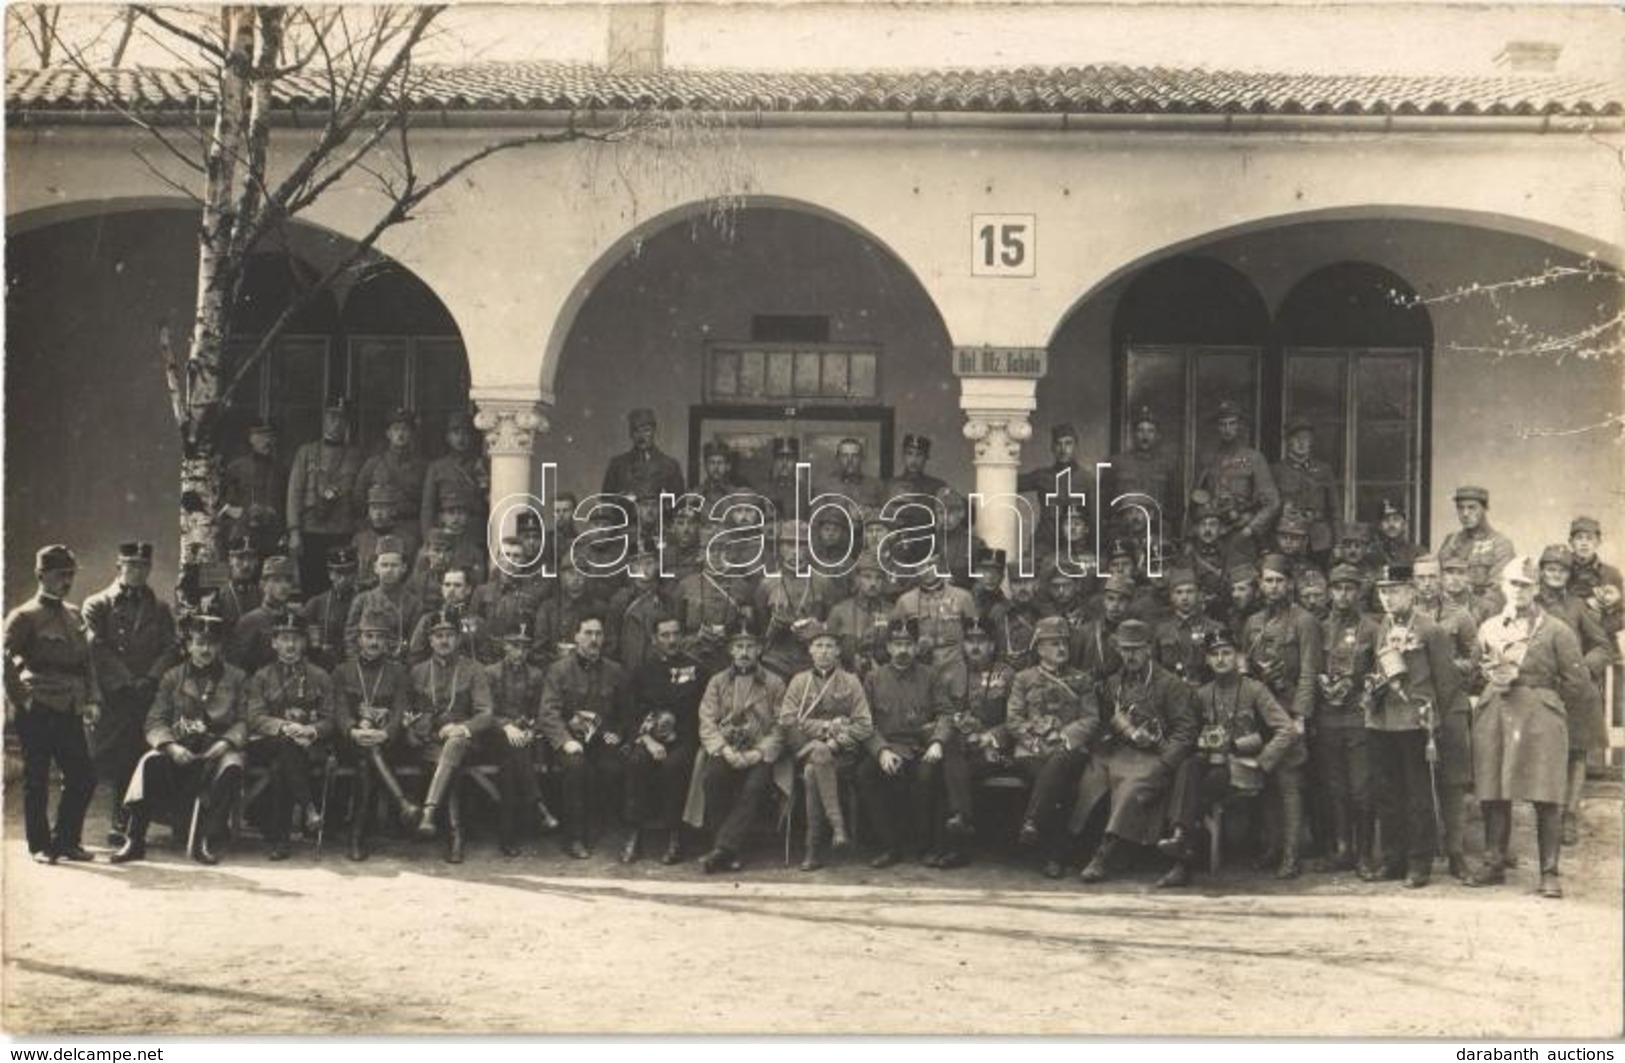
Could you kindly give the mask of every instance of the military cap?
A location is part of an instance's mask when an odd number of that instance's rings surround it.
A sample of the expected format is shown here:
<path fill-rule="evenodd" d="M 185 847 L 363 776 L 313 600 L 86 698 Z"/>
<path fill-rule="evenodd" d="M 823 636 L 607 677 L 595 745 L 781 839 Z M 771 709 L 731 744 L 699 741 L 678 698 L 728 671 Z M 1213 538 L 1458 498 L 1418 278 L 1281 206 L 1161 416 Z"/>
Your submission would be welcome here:
<path fill-rule="evenodd" d="M 1136 585 L 1130 577 L 1119 574 L 1109 575 L 1104 581 L 1103 586 L 1104 593 L 1112 593 L 1132 597 L 1136 590 Z"/>
<path fill-rule="evenodd" d="M 854 571 L 861 572 L 865 570 L 884 573 L 884 569 L 873 550 L 863 550 L 856 559 Z"/>
<path fill-rule="evenodd" d="M 702 457 L 706 459 L 716 456 L 732 459 L 732 450 L 726 443 L 720 440 L 711 440 L 702 445 Z"/>
<path fill-rule="evenodd" d="M 297 581 L 297 568 L 291 559 L 282 555 L 267 557 L 262 564 L 260 576 L 262 580 L 274 578 L 285 578 L 293 581 Z"/>
<path fill-rule="evenodd" d="M 1071 438 L 1075 440 L 1079 437 L 1075 428 L 1071 423 L 1063 422 L 1052 427 L 1051 432 L 1052 441 L 1057 441 L 1064 438 Z"/>
<path fill-rule="evenodd" d="M 1508 562 L 1502 572 L 1502 578 L 1504 582 L 1531 585 L 1538 584 L 1538 567 L 1533 558 L 1524 555 L 1515 558 Z"/>
<path fill-rule="evenodd" d="M 1353 584 L 1357 586 L 1364 582 L 1364 575 L 1356 566 L 1345 564 L 1339 564 L 1332 568 L 1328 583 L 1333 584 Z"/>
<path fill-rule="evenodd" d="M 473 432 L 475 427 L 472 414 L 465 410 L 456 410 L 447 415 L 446 431 L 460 430 Z"/>
<path fill-rule="evenodd" d="M 520 620 L 515 627 L 506 632 L 503 637 L 503 642 L 529 644 L 533 642 L 534 638 L 530 628 L 532 623 L 528 620 Z"/>
<path fill-rule="evenodd" d="M 1150 627 L 1141 620 L 1129 619 L 1124 621 L 1118 626 L 1114 639 L 1118 648 L 1123 649 L 1148 646 L 1150 642 Z"/>
<path fill-rule="evenodd" d="M 449 485 L 441 489 L 439 496 L 439 511 L 444 512 L 455 509 L 473 509 L 474 497 L 470 492 L 454 485 Z"/>
<path fill-rule="evenodd" d="M 535 510 L 527 508 L 519 510 L 515 519 L 515 529 L 517 533 L 541 531 L 543 527 L 541 517 Z"/>
<path fill-rule="evenodd" d="M 1277 535 L 1288 535 L 1307 536 L 1310 530 L 1308 522 L 1295 510 L 1282 516 L 1277 525 Z"/>
<path fill-rule="evenodd" d="M 345 546 L 339 546 L 328 549 L 326 556 L 326 565 L 329 570 L 342 572 L 356 570 L 358 563 L 357 554 L 353 548 Z"/>
<path fill-rule="evenodd" d="M 411 427 L 415 428 L 417 424 L 417 418 L 414 412 L 404 407 L 396 407 L 390 413 L 386 421 L 386 427 L 391 427 L 397 424 L 405 424 Z"/>
<path fill-rule="evenodd" d="M 973 567 L 978 570 L 986 568 L 994 568 L 1002 571 L 1007 565 L 1007 554 L 1005 550 L 983 546 L 976 549 L 973 561 Z"/>
<path fill-rule="evenodd" d="M 994 638 L 994 633 L 988 622 L 979 616 L 967 616 L 961 618 L 962 631 L 964 639 L 979 638 Z"/>
<path fill-rule="evenodd" d="M 1562 544 L 1552 544 L 1545 548 L 1539 558 L 1539 564 L 1543 567 L 1548 564 L 1557 564 L 1567 569 L 1572 569 L 1573 555 L 1569 548 Z"/>
<path fill-rule="evenodd" d="M 685 493 L 680 499 L 675 510 L 675 516 L 692 516 L 700 514 L 705 507 L 702 499 L 694 495 Z"/>
<path fill-rule="evenodd" d="M 388 555 L 403 555 L 405 551 L 404 541 L 398 536 L 389 535 L 380 537 L 377 541 L 375 547 L 375 556 L 380 557 Z"/>
<path fill-rule="evenodd" d="M 1132 424 L 1136 427 L 1142 424 L 1149 424 L 1156 427 L 1159 423 L 1150 406 L 1142 405 L 1136 411 Z"/>
<path fill-rule="evenodd" d="M 1202 641 L 1204 653 L 1210 654 L 1221 648 L 1228 647 L 1232 649 L 1236 648 L 1236 640 L 1226 625 L 1219 625 L 1208 630 L 1203 637 Z"/>
<path fill-rule="evenodd" d="M 1458 555 L 1451 555 L 1442 559 L 1441 564 L 1442 571 L 1466 571 L 1471 567 L 1468 561 L 1464 556 Z"/>
<path fill-rule="evenodd" d="M 247 434 L 276 434 L 276 429 L 274 423 L 268 418 L 257 418 L 247 426 Z"/>
<path fill-rule="evenodd" d="M 461 629 L 460 623 L 447 610 L 442 610 L 435 614 L 429 628 L 429 633 L 432 634 L 447 630 L 460 633 Z"/>
<path fill-rule="evenodd" d="M 799 439 L 794 437 L 776 437 L 773 442 L 773 457 L 778 458 L 788 458 L 795 459 L 800 457 L 800 446 Z"/>
<path fill-rule="evenodd" d="M 1278 553 L 1270 553 L 1263 556 L 1259 562 L 1259 567 L 1262 573 L 1268 573 L 1273 572 L 1280 575 L 1291 576 L 1291 565 L 1286 556 Z"/>
<path fill-rule="evenodd" d="M 292 610 L 287 610 L 279 615 L 271 630 L 273 636 L 283 634 L 296 634 L 302 637 L 308 637 L 308 629 L 302 619 Z"/>
<path fill-rule="evenodd" d="M 378 631 L 387 632 L 395 630 L 396 625 L 389 614 L 380 609 L 364 609 L 358 623 L 358 631 Z"/>
<path fill-rule="evenodd" d="M 1587 516 L 1578 516 L 1571 522 L 1569 533 L 1571 537 L 1577 533 L 1587 532 L 1600 537 L 1602 533 L 1600 522 L 1594 518 Z"/>
<path fill-rule="evenodd" d="M 1205 491 L 1193 492 L 1191 514 L 1192 520 L 1198 523 L 1207 519 L 1222 520 L 1222 514 Z M 1198 500 L 1197 495 L 1204 496 Z"/>
<path fill-rule="evenodd" d="M 258 551 L 252 540 L 246 536 L 241 536 L 231 540 L 228 544 L 228 556 L 233 557 L 258 557 Z"/>
<path fill-rule="evenodd" d="M 1047 617 L 1039 620 L 1035 627 L 1033 639 L 1033 643 L 1055 640 L 1070 642 L 1071 632 L 1066 620 L 1061 617 Z"/>
<path fill-rule="evenodd" d="M 911 617 L 904 617 L 890 620 L 887 625 L 887 641 L 912 641 L 918 638 L 919 626 L 917 618 Z"/>
<path fill-rule="evenodd" d="M 1328 585 L 1327 576 L 1318 568 L 1311 566 L 1307 566 L 1296 576 L 1296 584 L 1300 589 L 1311 586 L 1324 587 Z"/>
<path fill-rule="evenodd" d="M 1231 567 L 1227 573 L 1227 578 L 1231 584 L 1256 581 L 1259 576 L 1258 568 L 1249 563 L 1242 563 Z"/>
<path fill-rule="evenodd" d="M 63 544 L 52 544 L 39 549 L 36 554 L 36 572 L 40 573 L 77 570 L 76 556 L 70 548 Z"/>
<path fill-rule="evenodd" d="M 828 628 L 825 623 L 816 619 L 812 619 L 805 627 L 803 634 L 809 645 L 821 639 L 830 639 L 838 642 L 838 636 Z"/>
<path fill-rule="evenodd" d="M 403 501 L 402 492 L 393 484 L 384 482 L 374 484 L 368 489 L 366 501 L 369 506 L 376 505 L 397 506 Z"/>
<path fill-rule="evenodd" d="M 1471 485 L 1458 486 L 1452 497 L 1454 502 L 1475 501 L 1487 507 L 1489 503 L 1489 492 L 1483 487 Z"/>
<path fill-rule="evenodd" d="M 153 544 L 149 542 L 137 541 L 132 541 L 118 544 L 117 560 L 121 562 L 133 562 L 151 564 L 154 552 Z"/>
<path fill-rule="evenodd" d="M 744 640 L 754 642 L 760 642 L 758 634 L 753 630 L 747 617 L 742 615 L 726 626 L 725 633 L 726 640 L 730 643 Z"/>
<path fill-rule="evenodd" d="M 1350 542 L 1367 543 L 1370 538 L 1370 530 L 1367 524 L 1357 521 L 1337 522 L 1335 526 L 1335 540 L 1339 542 Z"/>
<path fill-rule="evenodd" d="M 1414 574 L 1412 565 L 1389 564 L 1384 566 L 1382 571 L 1375 580 L 1377 587 L 1409 584 Z"/>
<path fill-rule="evenodd" d="M 1223 420 L 1233 418 L 1240 419 L 1243 415 L 1241 407 L 1235 402 L 1231 400 L 1222 400 L 1217 406 L 1214 415 L 1214 420 Z"/>
<path fill-rule="evenodd" d="M 1383 497 L 1380 502 L 1380 517 L 1397 516 L 1403 517 L 1407 516 L 1406 510 L 1401 502 L 1391 497 Z"/>
<path fill-rule="evenodd" d="M 1167 578 L 1167 585 L 1171 589 L 1187 585 L 1197 585 L 1198 581 L 1193 569 L 1180 568 L 1169 571 Z"/>
<path fill-rule="evenodd" d="M 633 429 L 646 425 L 652 426 L 657 423 L 653 410 L 645 407 L 640 407 L 630 410 L 627 417 L 629 427 Z"/>
<path fill-rule="evenodd" d="M 1284 429 L 1284 436 L 1290 437 L 1301 432 L 1315 432 L 1315 424 L 1307 418 L 1301 415 L 1290 418 L 1287 422 Z"/>
<path fill-rule="evenodd" d="M 179 625 L 186 636 L 200 638 L 208 641 L 219 642 L 224 636 L 225 621 L 222 617 L 204 612 L 193 612 L 182 618 Z"/>
<path fill-rule="evenodd" d="M 910 450 L 915 450 L 928 457 L 931 450 L 931 440 L 924 435 L 911 433 L 904 435 L 902 442 L 902 449 L 905 453 Z"/>
<path fill-rule="evenodd" d="M 1114 539 L 1109 544 L 1107 558 L 1111 560 L 1122 558 L 1133 560 L 1136 556 L 1135 544 L 1128 540 L 1122 539 Z"/>

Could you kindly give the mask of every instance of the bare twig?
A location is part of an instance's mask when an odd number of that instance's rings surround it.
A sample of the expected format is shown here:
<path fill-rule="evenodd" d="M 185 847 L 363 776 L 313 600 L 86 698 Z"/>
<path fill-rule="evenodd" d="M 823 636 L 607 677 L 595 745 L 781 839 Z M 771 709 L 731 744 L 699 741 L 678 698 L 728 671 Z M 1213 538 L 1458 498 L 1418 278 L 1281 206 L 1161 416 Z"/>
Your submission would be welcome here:
<path fill-rule="evenodd" d="M 218 42 L 213 41 L 159 14 L 156 9 L 145 5 L 132 5 L 131 10 L 143 18 L 173 35 L 187 41 L 204 52 L 209 57 L 220 62 L 228 61 L 229 54 L 226 48 Z"/>

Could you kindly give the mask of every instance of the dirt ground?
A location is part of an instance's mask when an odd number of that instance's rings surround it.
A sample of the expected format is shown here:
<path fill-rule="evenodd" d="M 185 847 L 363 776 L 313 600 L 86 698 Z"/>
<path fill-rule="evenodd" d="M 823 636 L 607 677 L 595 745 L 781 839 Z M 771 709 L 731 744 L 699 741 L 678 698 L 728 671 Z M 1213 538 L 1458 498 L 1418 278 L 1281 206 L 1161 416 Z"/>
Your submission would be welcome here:
<path fill-rule="evenodd" d="M 952 873 L 908 865 L 874 872 L 856 856 L 813 876 L 780 866 L 781 852 L 763 851 L 743 876 L 706 878 L 696 866 L 616 865 L 610 843 L 591 862 L 570 862 L 542 840 L 509 861 L 482 835 L 461 868 L 443 864 L 436 848 L 390 839 L 364 864 L 301 847 L 289 864 L 269 864 L 245 841 L 216 869 L 189 863 L 158 827 L 148 863 L 35 867 L 26 858 L 14 792 L 8 793 L 4 855 L 4 1027 L 13 1034 L 749 1033 L 1050 1034 L 1121 1036 L 1614 1038 L 1622 1035 L 1621 796 L 1614 783 L 1588 801 L 1581 845 L 1565 851 L 1565 901 L 1535 898 L 1532 823 L 1520 811 L 1515 844 L 1524 861 L 1504 889 L 1468 891 L 1441 874 L 1422 892 L 1319 873 L 1285 885 L 1237 868 L 1173 895 L 1152 890 L 1153 860 L 1100 887 L 1042 880 L 1030 866 L 986 860 Z"/>

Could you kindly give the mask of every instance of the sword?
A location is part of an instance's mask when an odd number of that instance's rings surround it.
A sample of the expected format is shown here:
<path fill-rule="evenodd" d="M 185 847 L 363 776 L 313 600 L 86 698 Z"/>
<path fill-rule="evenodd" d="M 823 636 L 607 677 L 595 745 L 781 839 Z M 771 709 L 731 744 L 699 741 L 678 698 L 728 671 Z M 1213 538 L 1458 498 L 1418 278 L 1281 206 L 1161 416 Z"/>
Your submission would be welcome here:
<path fill-rule="evenodd" d="M 1425 754 L 1430 780 L 1430 793 L 1435 823 L 1436 841 L 1436 855 L 1445 855 L 1442 847 L 1444 843 L 1444 826 L 1437 782 L 1437 769 L 1438 751 L 1435 734 L 1434 705 L 1430 702 L 1423 702 L 1420 711 L 1427 730 L 1427 738 Z"/>
<path fill-rule="evenodd" d="M 322 791 L 321 812 L 321 817 L 318 823 L 315 850 L 318 859 L 321 854 L 325 837 L 325 830 L 331 785 L 334 772 L 336 768 L 336 754 L 329 752 L 324 765 L 324 778 Z"/>
<path fill-rule="evenodd" d="M 200 816 L 202 796 L 200 795 L 195 798 L 188 833 L 187 854 L 190 858 L 195 851 L 196 839 Z"/>

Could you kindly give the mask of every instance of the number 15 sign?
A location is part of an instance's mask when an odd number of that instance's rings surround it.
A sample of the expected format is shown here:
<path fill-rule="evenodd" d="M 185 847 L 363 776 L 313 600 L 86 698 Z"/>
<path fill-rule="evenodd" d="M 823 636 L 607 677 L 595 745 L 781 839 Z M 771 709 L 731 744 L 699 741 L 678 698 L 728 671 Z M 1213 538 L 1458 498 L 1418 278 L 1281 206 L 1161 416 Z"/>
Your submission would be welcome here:
<path fill-rule="evenodd" d="M 972 276 L 1031 277 L 1036 276 L 1036 216 L 1029 214 L 988 214 L 972 216 Z"/>

